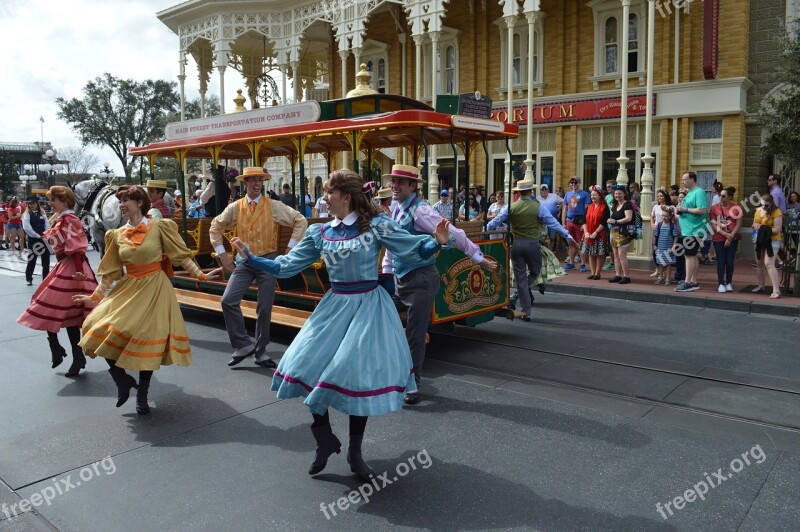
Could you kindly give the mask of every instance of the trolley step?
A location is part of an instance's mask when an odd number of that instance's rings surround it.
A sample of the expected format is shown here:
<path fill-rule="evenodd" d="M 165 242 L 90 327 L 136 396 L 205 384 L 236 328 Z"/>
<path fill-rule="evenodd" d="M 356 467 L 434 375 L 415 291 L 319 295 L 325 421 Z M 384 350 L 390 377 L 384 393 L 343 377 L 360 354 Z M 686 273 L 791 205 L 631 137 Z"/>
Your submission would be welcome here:
<path fill-rule="evenodd" d="M 221 296 L 176 288 L 175 293 L 179 304 L 198 309 L 216 312 L 221 312 Z M 275 305 L 272 310 L 271 321 L 273 324 L 300 329 L 312 312 L 283 307 Z M 241 307 L 244 317 L 254 319 L 256 318 L 256 309 L 257 303 L 254 301 L 242 300 Z"/>

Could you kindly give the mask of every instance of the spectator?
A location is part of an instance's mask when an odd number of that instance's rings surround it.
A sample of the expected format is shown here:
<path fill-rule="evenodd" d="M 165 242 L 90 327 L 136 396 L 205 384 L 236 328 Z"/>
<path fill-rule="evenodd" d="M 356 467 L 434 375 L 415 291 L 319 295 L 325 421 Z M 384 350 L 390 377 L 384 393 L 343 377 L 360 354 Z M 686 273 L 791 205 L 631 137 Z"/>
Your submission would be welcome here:
<path fill-rule="evenodd" d="M 495 195 L 496 201 L 490 205 L 486 216 L 488 221 L 490 221 L 496 217 L 502 210 L 505 207 L 504 192 L 498 191 Z M 501 233 L 494 233 L 489 238 L 493 240 L 498 239 L 502 239 L 504 235 Z M 505 232 L 508 228 L 507 224 L 503 224 L 498 228 Z"/>
<path fill-rule="evenodd" d="M 786 223 L 787 225 L 792 223 L 797 224 L 800 220 L 800 195 L 797 191 L 792 191 L 788 196 L 787 200 L 786 217 L 787 218 Z"/>
<path fill-rule="evenodd" d="M 470 188 L 470 193 L 474 195 L 478 204 L 480 208 L 480 213 L 486 213 L 488 209 L 488 204 L 482 187 L 471 183 Z"/>
<path fill-rule="evenodd" d="M 146 183 L 146 190 L 150 202 L 151 208 L 146 214 L 150 219 L 155 220 L 168 219 L 172 218 L 170 210 L 163 200 L 166 193 L 167 185 L 165 180 L 148 179 Z"/>
<path fill-rule="evenodd" d="M 606 242 L 606 248 L 608 252 L 608 262 L 601 268 L 605 271 L 611 271 L 615 269 L 613 254 L 610 243 L 610 232 L 608 229 L 605 233 L 607 241 Z M 610 211 L 613 206 L 613 187 L 616 183 L 616 181 L 612 179 L 608 179 L 605 184 L 605 192 L 606 190 L 605 201 Z"/>
<path fill-rule="evenodd" d="M 450 199 L 450 193 L 447 189 L 440 191 L 440 200 L 433 205 L 433 209 L 443 218 L 446 220 L 451 221 L 453 220 L 453 205 Z M 389 188 L 390 193 L 392 188 Z"/>
<path fill-rule="evenodd" d="M 391 187 L 386 187 L 378 190 L 376 194 L 375 201 L 377 202 L 378 208 L 388 216 L 391 216 L 391 207 L 393 199 L 393 195 Z M 446 194 L 446 191 L 442 192 Z"/>
<path fill-rule="evenodd" d="M 680 231 L 675 216 L 675 208 L 667 205 L 663 205 L 658 208 L 661 210 L 660 221 L 654 225 L 653 234 L 653 251 L 657 268 L 657 279 L 654 284 L 661 285 L 670 285 L 670 267 L 676 263 L 676 253 L 680 240 Z"/>
<path fill-rule="evenodd" d="M 189 206 L 187 213 L 187 217 L 192 218 L 206 218 L 206 211 L 204 207 L 201 202 L 202 191 L 198 189 L 195 193 L 196 199 Z"/>
<path fill-rule="evenodd" d="M 329 217 L 329 206 L 325 198 L 324 194 L 317 199 L 313 211 L 313 217 L 321 218 L 325 218 Z M 271 190 L 271 195 L 274 194 Z"/>
<path fill-rule="evenodd" d="M 569 181 L 570 192 L 564 197 L 565 209 L 563 209 L 562 218 L 564 226 L 576 242 L 579 242 L 582 237 L 582 232 L 581 227 L 585 223 L 586 207 L 591 201 L 589 194 L 579 188 L 579 181 L 577 177 L 573 177 Z M 575 268 L 574 263 L 580 262 L 580 258 L 576 259 L 578 252 L 577 246 L 569 248 L 566 262 L 565 270 L 570 270 Z M 581 266 L 580 271 L 585 273 L 588 269 L 585 263 L 586 257 L 582 256 L 584 262 Z"/>
<path fill-rule="evenodd" d="M 738 242 L 741 238 L 740 232 L 743 214 L 742 208 L 732 202 L 736 189 L 732 186 L 719 191 L 720 203 L 711 207 L 709 218 L 713 234 L 712 241 L 717 257 L 718 293 L 733 292 L 732 279 Z"/>
<path fill-rule="evenodd" d="M 49 273 L 50 267 L 50 251 L 44 239 L 45 232 L 50 229 L 49 220 L 41 206 L 37 197 L 33 196 L 28 198 L 26 208 L 22 218 L 22 223 L 23 229 L 27 236 L 28 262 L 26 269 L 26 279 L 28 287 L 32 285 L 33 275 L 37 261 L 37 257 L 41 257 L 42 271 L 42 279 L 46 278 Z"/>
<path fill-rule="evenodd" d="M 484 215 L 485 213 L 480 210 L 480 205 L 477 200 L 476 196 L 471 193 L 469 195 L 469 209 L 468 213 L 470 221 L 484 221 Z M 463 221 L 466 219 L 465 212 L 465 206 L 461 204 L 458 217 L 459 221 Z"/>
<path fill-rule="evenodd" d="M 8 223 L 7 224 L 8 241 L 10 250 L 17 253 L 21 257 L 24 246 L 24 234 L 22 222 L 22 209 L 19 204 L 17 197 L 12 197 L 6 210 Z"/>
<path fill-rule="evenodd" d="M 496 202 L 496 193 L 493 193 L 489 195 L 489 201 L 488 199 L 489 206 L 490 206 Z"/>
<path fill-rule="evenodd" d="M 540 205 L 548 210 L 552 216 L 557 219 L 562 219 L 560 212 L 564 204 L 564 200 L 556 194 L 550 194 L 548 184 L 542 184 L 539 188 L 539 196 L 536 198 Z M 547 227 L 547 236 L 550 241 L 551 249 L 555 250 L 558 237 L 558 231 Z"/>
<path fill-rule="evenodd" d="M 783 213 L 787 210 L 787 201 L 781 186 L 781 176 L 777 174 L 770 174 L 768 178 L 768 185 L 774 206 Z"/>
<path fill-rule="evenodd" d="M 593 187 L 590 194 L 591 202 L 586 209 L 586 223 L 582 226 L 583 236 L 581 247 L 581 252 L 589 257 L 590 273 L 588 280 L 600 280 L 602 268 L 607 253 L 606 244 L 606 234 L 607 221 L 610 217 L 610 211 L 598 187 Z"/>
<path fill-rule="evenodd" d="M 310 189 L 310 185 L 306 185 L 306 192 L 304 196 L 304 209 L 303 214 L 307 217 L 312 217 L 312 212 L 316 202 L 315 199 L 311 193 Z"/>
<path fill-rule="evenodd" d="M 294 201 L 294 198 L 291 192 L 291 188 L 288 183 L 283 185 L 282 190 L 283 192 L 279 196 L 281 202 L 286 205 L 293 208 L 297 206 L 297 202 Z"/>
<path fill-rule="evenodd" d="M 557 195 L 563 199 L 565 195 L 564 189 L 561 187 L 557 187 L 555 190 L 556 195 Z"/>
<path fill-rule="evenodd" d="M 634 181 L 629 184 L 630 197 L 630 201 L 637 209 L 641 204 L 641 189 L 640 184 Z"/>
<path fill-rule="evenodd" d="M 776 299 L 780 297 L 780 280 L 775 263 L 781 245 L 783 216 L 782 211 L 774 204 L 774 194 L 763 194 L 760 208 L 756 210 L 752 229 L 757 233 L 756 248 L 758 286 L 751 292 L 758 293 L 763 291 L 765 283 L 765 271 L 769 276 L 772 286 L 771 299 Z"/>
<path fill-rule="evenodd" d="M 635 231 L 633 207 L 627 199 L 624 185 L 614 185 L 614 202 L 607 222 L 612 231 L 611 238 L 611 244 L 614 255 L 615 271 L 615 277 L 609 280 L 610 283 L 628 284 L 631 282 L 627 254 L 628 249 L 635 236 Z"/>
<path fill-rule="evenodd" d="M 708 205 L 705 191 L 697 185 L 697 177 L 694 172 L 688 171 L 681 176 L 682 184 L 689 190 L 677 210 L 680 214 L 679 221 L 682 237 L 682 251 L 685 256 L 686 270 L 686 280 L 679 283 L 675 291 L 679 292 L 694 291 L 700 288 L 697 278 L 699 263 L 697 255 L 702 245 L 704 237 L 707 233 L 707 219 Z"/>
<path fill-rule="evenodd" d="M 664 189 L 658 189 L 656 193 L 656 202 L 653 206 L 650 217 L 651 223 L 651 227 L 655 228 L 659 224 L 662 222 L 662 207 L 671 205 L 670 197 Z M 655 271 L 649 276 L 653 277 L 657 277 L 660 270 L 657 265 Z M 654 247 L 653 258 L 657 264 L 655 253 L 656 254 L 655 248 Z"/>

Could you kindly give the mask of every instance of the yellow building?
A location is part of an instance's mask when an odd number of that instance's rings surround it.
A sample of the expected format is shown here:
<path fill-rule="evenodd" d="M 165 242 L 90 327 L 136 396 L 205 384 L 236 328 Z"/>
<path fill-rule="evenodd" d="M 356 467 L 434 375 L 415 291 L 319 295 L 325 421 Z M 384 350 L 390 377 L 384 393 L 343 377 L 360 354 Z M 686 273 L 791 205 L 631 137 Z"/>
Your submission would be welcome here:
<path fill-rule="evenodd" d="M 481 92 L 494 100 L 494 119 L 507 121 L 510 95 L 512 120 L 520 124 L 522 133 L 513 145 L 512 171 L 518 179 L 530 166 L 537 181 L 563 188 L 570 177 L 581 176 L 584 188 L 616 177 L 621 146 L 620 107 L 622 56 L 627 49 L 628 65 L 629 117 L 626 134 L 629 177 L 640 181 L 645 144 L 645 97 L 648 0 L 404 0 L 229 1 L 190 0 L 157 14 L 180 38 L 181 90 L 184 86 L 186 57 L 191 56 L 198 68 L 201 95 L 215 69 L 222 85 L 234 69 L 245 84 L 249 107 L 263 105 L 264 67 L 276 70 L 278 102 L 338 98 L 354 87 L 357 64 L 366 63 L 373 74 L 372 86 L 380 91 L 406 95 L 435 105 L 436 95 Z M 705 1 L 649 0 L 654 3 L 654 115 L 652 141 L 656 187 L 677 183 L 683 169 L 696 170 L 705 189 L 716 179 L 741 190 L 744 178 L 745 118 L 748 81 L 748 40 L 750 4 L 747 0 Z M 440 156 L 432 167 L 431 194 L 451 181 L 453 158 Z M 490 190 L 503 184 L 506 154 L 503 145 L 492 148 Z M 480 152 L 470 164 L 475 176 L 484 176 L 484 156 Z M 528 154 L 527 104 L 530 92 L 534 117 Z M 325 161 L 308 161 L 309 175 L 322 175 Z M 381 154 L 384 168 L 405 155 L 391 151 Z M 627 44 L 623 41 L 625 4 L 629 4 Z"/>

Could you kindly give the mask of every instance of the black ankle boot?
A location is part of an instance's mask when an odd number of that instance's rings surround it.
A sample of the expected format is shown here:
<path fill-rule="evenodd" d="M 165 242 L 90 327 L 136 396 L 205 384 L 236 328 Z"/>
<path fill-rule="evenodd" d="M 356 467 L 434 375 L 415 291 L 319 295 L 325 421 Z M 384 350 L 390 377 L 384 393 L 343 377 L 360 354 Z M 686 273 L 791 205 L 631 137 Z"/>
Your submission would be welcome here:
<path fill-rule="evenodd" d="M 68 371 L 65 375 L 67 377 L 74 377 L 79 375 L 81 369 L 84 369 L 86 364 L 86 359 L 83 350 L 79 347 L 73 347 L 72 353 L 73 361 Z"/>
<path fill-rule="evenodd" d="M 358 478 L 365 482 L 369 482 L 374 475 L 374 473 L 365 462 L 362 456 L 361 446 L 362 446 L 363 435 L 352 435 L 351 433 L 348 451 L 347 460 L 351 468 L 351 472 L 355 473 Z"/>
<path fill-rule="evenodd" d="M 67 356 L 65 349 L 61 346 L 58 340 L 57 334 L 48 332 L 48 341 L 51 352 L 52 362 L 52 367 L 53 369 L 59 366 Z"/>
<path fill-rule="evenodd" d="M 72 349 L 73 362 L 65 376 L 70 377 L 74 377 L 78 375 L 81 369 L 84 369 L 86 364 L 86 359 L 83 350 L 79 344 L 81 336 L 81 328 L 76 326 L 66 327 Z"/>
<path fill-rule="evenodd" d="M 333 433 L 330 424 L 326 424 L 314 427 L 312 424 L 311 430 L 317 444 L 314 459 L 308 471 L 311 476 L 319 473 L 325 468 L 328 458 L 334 453 L 339 454 L 341 450 L 341 443 Z"/>
<path fill-rule="evenodd" d="M 109 372 L 117 386 L 118 396 L 116 406 L 118 408 L 124 404 L 128 399 L 130 395 L 130 390 L 138 388 L 138 384 L 134 378 L 126 373 L 123 369 L 115 366 L 109 367 Z"/>
<path fill-rule="evenodd" d="M 137 403 L 136 410 L 138 415 L 149 415 L 150 409 L 148 402 L 148 392 L 152 375 L 152 371 L 141 371 L 140 374 L 139 384 L 137 392 Z"/>

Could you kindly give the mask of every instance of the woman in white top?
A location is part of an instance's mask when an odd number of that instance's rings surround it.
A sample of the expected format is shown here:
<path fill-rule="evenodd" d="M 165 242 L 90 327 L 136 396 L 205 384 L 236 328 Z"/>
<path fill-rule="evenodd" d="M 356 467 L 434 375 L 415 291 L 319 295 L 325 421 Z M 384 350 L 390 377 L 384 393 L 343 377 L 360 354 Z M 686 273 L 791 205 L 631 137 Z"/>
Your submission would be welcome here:
<path fill-rule="evenodd" d="M 498 215 L 502 210 L 505 207 L 504 194 L 502 191 L 498 191 L 495 195 L 495 202 L 490 205 L 488 209 L 487 216 L 487 221 L 490 221 Z M 503 233 L 495 233 L 490 235 L 490 239 L 503 239 Z M 507 230 L 508 225 L 504 224 L 499 227 L 503 230 Z"/>

